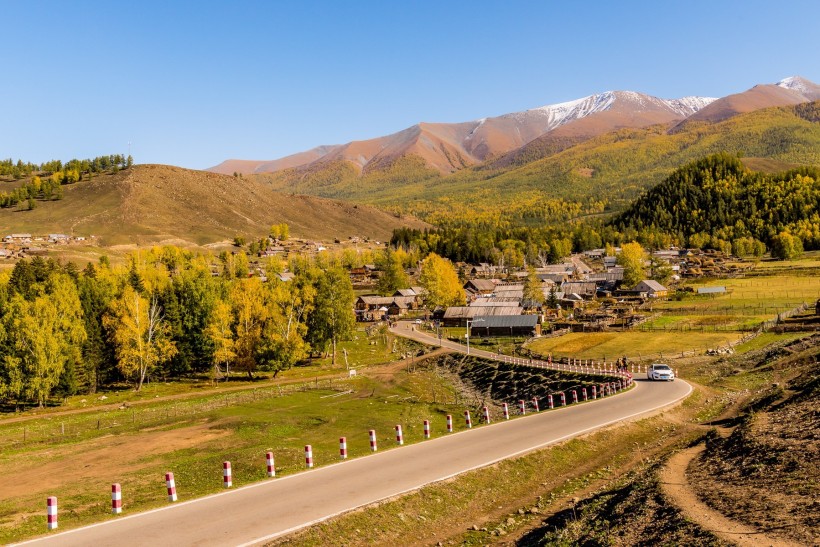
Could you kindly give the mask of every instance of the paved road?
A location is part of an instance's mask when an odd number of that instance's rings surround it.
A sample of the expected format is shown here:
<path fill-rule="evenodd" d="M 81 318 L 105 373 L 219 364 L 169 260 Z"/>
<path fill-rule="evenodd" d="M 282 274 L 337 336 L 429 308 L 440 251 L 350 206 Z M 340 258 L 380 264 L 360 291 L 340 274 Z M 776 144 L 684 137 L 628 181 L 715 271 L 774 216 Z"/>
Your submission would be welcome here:
<path fill-rule="evenodd" d="M 434 439 L 319 468 L 156 510 L 132 515 L 27 542 L 65 546 L 110 545 L 125 546 L 136 545 L 249 545 L 263 542 L 371 503 L 416 489 L 429 484 L 619 422 L 645 415 L 683 399 L 692 391 L 684 381 L 656 384 L 638 380 L 634 389 L 610 398 L 518 418 L 447 435 L 443 419 L 432 424 Z M 177 484 L 180 495 L 184 495 L 184 485 Z"/>

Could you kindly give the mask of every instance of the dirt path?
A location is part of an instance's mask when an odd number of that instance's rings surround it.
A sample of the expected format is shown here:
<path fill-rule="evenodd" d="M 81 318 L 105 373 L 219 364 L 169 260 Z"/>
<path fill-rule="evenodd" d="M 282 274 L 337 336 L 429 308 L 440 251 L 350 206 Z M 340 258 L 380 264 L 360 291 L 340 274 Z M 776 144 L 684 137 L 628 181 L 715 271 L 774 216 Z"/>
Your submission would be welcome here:
<path fill-rule="evenodd" d="M 714 510 L 699 499 L 689 484 L 687 476 L 687 469 L 691 461 L 705 450 L 705 443 L 674 454 L 669 460 L 661 472 L 660 478 L 662 491 L 671 502 L 680 508 L 685 516 L 703 528 L 713 533 L 722 539 L 744 547 L 757 547 L 764 545 L 775 547 L 796 547 L 800 545 L 783 539 L 768 536 L 754 528 L 742 524 L 728 518 Z"/>

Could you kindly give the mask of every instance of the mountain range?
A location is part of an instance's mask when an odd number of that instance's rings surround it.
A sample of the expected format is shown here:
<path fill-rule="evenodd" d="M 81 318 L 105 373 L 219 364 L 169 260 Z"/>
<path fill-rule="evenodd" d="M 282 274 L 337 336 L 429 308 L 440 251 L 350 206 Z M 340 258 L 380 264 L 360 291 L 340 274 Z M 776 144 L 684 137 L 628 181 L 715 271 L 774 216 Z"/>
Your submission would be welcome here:
<path fill-rule="evenodd" d="M 317 170 L 339 161 L 345 162 L 362 173 L 383 169 L 400 159 L 412 156 L 421 158 L 426 166 L 444 174 L 485 163 L 498 167 L 517 163 L 522 158 L 531 158 L 534 150 L 548 150 L 553 153 L 600 135 L 626 128 L 644 128 L 659 125 L 667 126 L 671 133 L 696 122 L 718 122 L 739 114 L 770 107 L 792 105 L 820 99 L 820 86 L 802 77 L 788 77 L 775 84 L 761 84 L 741 93 L 718 98 L 692 96 L 678 99 L 663 99 L 632 91 L 609 91 L 570 101 L 517 112 L 460 123 L 420 123 L 390 135 L 338 145 L 325 145 L 278 159 L 261 161 L 229 159 L 207 170 L 224 174 L 251 174 L 272 173 L 288 169 Z"/>

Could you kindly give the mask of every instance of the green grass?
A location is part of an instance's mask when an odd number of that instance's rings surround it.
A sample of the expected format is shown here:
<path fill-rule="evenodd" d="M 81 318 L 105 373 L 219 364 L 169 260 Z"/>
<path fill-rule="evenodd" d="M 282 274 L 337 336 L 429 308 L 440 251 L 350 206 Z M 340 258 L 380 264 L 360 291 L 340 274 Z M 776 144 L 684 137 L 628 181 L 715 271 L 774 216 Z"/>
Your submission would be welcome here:
<path fill-rule="evenodd" d="M 773 275 L 714 280 L 689 284 L 692 288 L 715 286 L 725 286 L 727 293 L 717 295 L 688 295 L 679 300 L 674 299 L 653 304 L 653 311 L 662 313 L 661 317 L 646 323 L 645 327 L 655 328 L 660 327 L 683 331 L 698 330 L 752 330 L 763 322 L 773 319 L 779 313 L 793 309 L 805 302 L 811 304 L 820 296 L 820 277 L 805 275 L 786 275 L 777 270 Z"/>
<path fill-rule="evenodd" d="M 555 357 L 568 357 L 611 361 L 622 356 L 627 356 L 631 361 L 661 358 L 672 358 L 678 356 L 683 352 L 703 353 L 706 349 L 724 346 L 740 338 L 742 334 L 731 332 L 691 332 L 687 333 L 671 332 L 650 332 L 628 331 L 623 332 L 589 333 L 570 333 L 563 336 L 551 338 L 539 338 L 528 344 L 528 348 L 537 353 L 544 355 L 551 353 Z"/>
<path fill-rule="evenodd" d="M 0 469 L 13 478 L 16 473 L 31 473 L 32 464 L 46 462 L 76 468 L 110 445 L 134 447 L 161 431 L 186 436 L 188 428 L 196 428 L 203 440 L 171 451 L 146 452 L 120 469 L 95 463 L 94 475 L 65 482 L 30 484 L 29 493 L 0 501 L 0 543 L 15 541 L 43 531 L 42 498 L 48 495 L 59 496 L 61 508 L 61 527 L 70 528 L 109 517 L 108 489 L 113 481 L 122 483 L 127 513 L 166 504 L 162 478 L 164 471 L 174 471 L 181 501 L 221 490 L 221 461 L 232 461 L 235 486 L 265 479 L 264 451 L 274 450 L 278 474 L 296 473 L 304 468 L 304 444 L 312 444 L 317 467 L 338 461 L 338 437 L 347 435 L 350 458 L 370 453 L 367 430 L 376 429 L 381 451 L 395 447 L 394 425 L 403 424 L 406 445 L 423 440 L 422 421 L 429 418 L 437 435 L 444 431 L 445 413 L 455 414 L 464 407 L 429 400 L 435 391 L 437 400 L 455 402 L 451 388 L 440 377 L 428 372 L 409 373 L 401 372 L 389 382 L 379 382 L 363 377 L 356 378 L 339 387 L 352 393 L 325 389 L 295 392 L 281 397 L 275 394 L 192 414 L 186 412 L 191 408 L 174 405 L 175 413 L 148 428 L 127 423 L 101 432 L 92 429 L 84 434 L 41 440 L 6 451 Z M 78 423 L 71 422 L 70 428 L 79 427 Z M 464 428 L 456 421 L 456 430 Z"/>

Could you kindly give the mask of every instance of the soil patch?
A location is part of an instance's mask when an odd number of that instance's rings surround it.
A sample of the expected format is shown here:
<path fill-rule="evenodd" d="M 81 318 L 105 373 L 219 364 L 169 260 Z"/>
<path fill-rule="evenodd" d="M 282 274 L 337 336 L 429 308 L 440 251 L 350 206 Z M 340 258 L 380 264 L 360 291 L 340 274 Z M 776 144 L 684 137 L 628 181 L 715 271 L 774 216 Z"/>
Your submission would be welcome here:
<path fill-rule="evenodd" d="M 149 456 L 154 456 L 199 445 L 230 434 L 230 430 L 214 429 L 214 423 L 204 423 L 170 430 L 144 431 L 133 434 L 102 437 L 64 447 L 53 447 L 8 458 L 0 464 L 0 474 L 7 478 L 0 492 L 0 501 L 43 491 L 55 491 L 64 485 L 80 482 L 86 479 L 118 481 L 125 474 L 149 466 L 150 462 L 144 460 Z"/>

